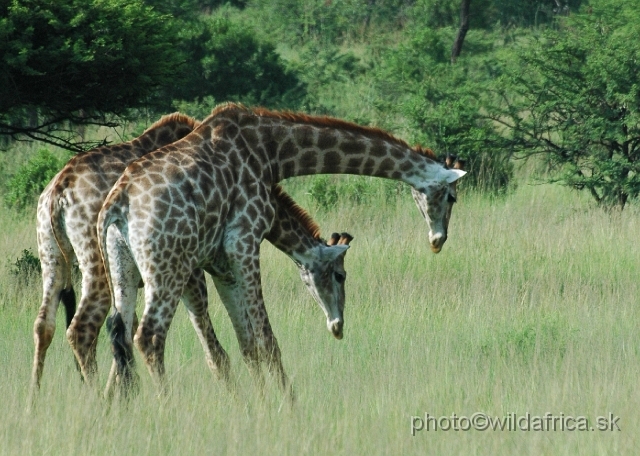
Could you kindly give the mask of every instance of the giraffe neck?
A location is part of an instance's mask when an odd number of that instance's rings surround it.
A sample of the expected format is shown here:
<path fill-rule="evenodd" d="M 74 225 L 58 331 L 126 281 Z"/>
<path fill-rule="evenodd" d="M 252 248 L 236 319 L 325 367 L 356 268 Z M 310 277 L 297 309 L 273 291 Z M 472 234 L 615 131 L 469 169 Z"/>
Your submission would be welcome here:
<path fill-rule="evenodd" d="M 276 113 L 259 109 L 251 110 L 231 105 L 236 109 L 226 108 L 234 112 L 239 130 L 231 132 L 241 137 L 246 145 L 255 151 L 265 151 L 271 166 L 273 180 L 277 182 L 290 177 L 317 174 L 348 174 L 372 176 L 403 181 L 419 190 L 423 190 L 425 184 L 434 179 L 444 168 L 430 151 L 423 151 L 411 148 L 404 142 L 378 129 L 364 127 L 335 119 L 287 113 Z"/>
<path fill-rule="evenodd" d="M 276 212 L 275 217 L 278 223 L 273 223 L 271 231 L 264 237 L 273 245 L 295 261 L 304 256 L 315 247 L 322 243 L 320 239 L 320 230 L 317 224 L 305 210 L 301 207 L 278 185 L 274 187 L 272 195 L 278 201 L 275 205 Z"/>

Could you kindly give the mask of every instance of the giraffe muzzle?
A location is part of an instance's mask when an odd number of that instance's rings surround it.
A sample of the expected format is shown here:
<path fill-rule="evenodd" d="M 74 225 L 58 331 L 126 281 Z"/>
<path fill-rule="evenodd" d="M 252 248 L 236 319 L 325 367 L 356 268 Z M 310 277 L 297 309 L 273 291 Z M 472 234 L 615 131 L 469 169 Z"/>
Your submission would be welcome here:
<path fill-rule="evenodd" d="M 447 236 L 440 233 L 439 233 L 431 237 L 430 238 L 430 247 L 433 253 L 439 253 L 447 239 Z"/>
<path fill-rule="evenodd" d="M 336 339 L 341 340 L 343 337 L 343 321 L 340 319 L 336 319 L 328 323 L 328 328 L 333 335 Z"/>

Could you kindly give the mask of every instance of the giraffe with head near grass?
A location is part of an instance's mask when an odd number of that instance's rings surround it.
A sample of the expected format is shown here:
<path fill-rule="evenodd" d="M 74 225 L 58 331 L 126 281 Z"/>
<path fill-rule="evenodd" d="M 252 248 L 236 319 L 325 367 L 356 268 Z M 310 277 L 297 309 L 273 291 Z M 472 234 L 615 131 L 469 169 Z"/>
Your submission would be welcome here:
<path fill-rule="evenodd" d="M 198 125 L 197 121 L 180 113 L 162 117 L 140 136 L 127 143 L 97 148 L 74 157 L 52 180 L 41 195 L 38 206 L 37 232 L 43 279 L 43 302 L 34 325 L 35 352 L 32 379 L 32 395 L 40 386 L 46 353 L 55 332 L 55 317 L 60 301 L 66 307 L 68 335 L 84 378 L 91 382 L 96 371 L 95 356 L 97 336 L 108 312 L 111 299 L 98 249 L 95 225 L 100 207 L 109 190 L 129 162 L 153 150 L 182 138 Z M 186 305 L 191 320 L 205 350 L 206 359 L 211 370 L 228 380 L 229 363 L 227 355 L 218 342 L 207 312 L 208 305 L 205 279 L 202 270 L 195 270 L 183 291 L 182 298 Z M 275 203 L 282 217 L 275 220 L 272 230 L 267 237 L 277 248 L 286 252 L 312 253 L 301 249 L 297 244 L 302 243 L 308 248 L 312 243 L 300 234 L 301 227 L 305 227 L 315 235 L 319 233 L 314 221 L 280 188 Z M 329 292 L 330 284 L 319 283 L 316 279 L 309 288 L 325 312 L 338 315 L 341 326 L 344 303 L 344 284 Z M 325 261 L 313 265 L 313 271 L 331 271 L 338 277 L 344 277 L 343 261 L 345 246 L 326 250 L 317 246 L 317 257 Z M 76 313 L 75 294 L 71 281 L 71 265 L 76 260 L 82 276 L 82 299 Z M 109 383 L 116 379 L 114 365 Z M 122 345 L 114 342 L 114 350 L 122 350 Z M 116 342 L 122 336 L 116 333 L 113 337 Z M 332 262 L 328 260 L 333 251 L 335 258 Z M 134 306 L 137 289 L 133 290 Z M 118 321 L 111 323 L 118 329 Z"/>
<path fill-rule="evenodd" d="M 276 184 L 271 194 L 271 201 L 275 209 L 275 218 L 272 226 L 265 238 L 272 244 L 291 258 L 297 266 L 303 282 L 325 314 L 327 328 L 337 340 L 343 337 L 346 273 L 344 267 L 345 254 L 353 237 L 348 233 L 333 233 L 326 242 L 320 236 L 320 228 L 307 212 L 294 201 L 280 186 Z M 137 383 L 137 375 L 134 369 L 132 334 L 134 329 L 136 289 L 141 277 L 136 264 L 120 232 L 111 228 L 101 240 L 107 273 L 114 296 L 114 311 L 110 319 L 113 327 L 111 334 L 116 372 L 112 372 L 119 380 L 120 392 L 126 396 Z M 223 256 L 209 270 L 226 309 L 235 309 L 234 295 L 226 292 L 233 277 L 226 260 Z M 251 331 L 235 327 L 238 337 L 242 337 L 240 345 L 253 345 L 255 336 Z M 112 396 L 114 383 L 110 381 L 107 386 L 106 396 Z"/>
<path fill-rule="evenodd" d="M 97 228 L 102 243 L 115 224 L 128 247 L 144 283 L 145 307 L 134 340 L 154 380 L 162 388 L 164 384 L 164 344 L 180 293 L 193 269 L 202 268 L 211 273 L 232 321 L 247 366 L 259 385 L 263 384 L 260 362 L 265 361 L 269 370 L 275 373 L 283 390 L 289 391 L 289 383 L 281 362 L 281 353 L 271 328 L 263 301 L 259 260 L 260 244 L 273 222 L 276 211 L 271 200 L 273 185 L 288 177 L 315 174 L 354 174 L 401 180 L 416 189 L 414 196 L 429 226 L 428 240 L 432 250 L 438 254 L 446 240 L 451 208 L 456 199 L 455 182 L 466 173 L 439 163 L 431 151 L 411 147 L 386 132 L 330 118 L 246 108 L 235 104 L 218 106 L 191 134 L 181 140 L 143 157 L 130 164 L 109 193 L 100 212 Z M 216 275 L 215 270 L 227 271 L 223 276 Z M 109 270 L 118 270 L 118 264 L 112 264 Z"/>

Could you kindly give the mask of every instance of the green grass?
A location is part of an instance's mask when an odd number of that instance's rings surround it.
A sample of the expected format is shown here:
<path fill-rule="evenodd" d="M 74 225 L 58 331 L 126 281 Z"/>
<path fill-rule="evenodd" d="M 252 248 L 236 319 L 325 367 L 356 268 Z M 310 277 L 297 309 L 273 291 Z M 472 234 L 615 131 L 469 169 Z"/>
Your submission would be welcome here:
<path fill-rule="evenodd" d="M 347 299 L 344 340 L 335 341 L 326 329 L 322 312 L 305 291 L 293 263 L 269 245 L 263 244 L 263 282 L 266 303 L 287 371 L 294 384 L 298 401 L 292 409 L 286 405 L 271 378 L 265 400 L 260 400 L 243 365 L 229 319 L 212 290 L 211 315 L 220 340 L 230 355 L 240 394 L 234 400 L 207 369 L 201 349 L 183 309 L 178 312 L 168 338 L 166 364 L 172 393 L 159 400 L 138 356 L 138 370 L 143 381 L 141 394 L 130 405 L 115 404 L 110 408 L 80 383 L 64 333 L 62 311 L 47 361 L 38 407 L 31 415 L 25 414 L 33 349 L 32 326 L 40 300 L 40 281 L 20 287 L 4 268 L 0 268 L 0 333 L 1 399 L 4 413 L 0 419 L 0 454 L 478 454 L 632 454 L 640 444 L 635 427 L 640 420 L 640 348 L 637 329 L 640 324 L 638 265 L 640 261 L 640 212 L 631 206 L 621 214 L 609 215 L 593 207 L 587 198 L 559 187 L 520 185 L 513 194 L 493 201 L 473 194 L 461 195 L 453 213 L 449 239 L 440 255 L 429 252 L 426 225 L 409 196 L 403 195 L 396 204 L 379 201 L 361 205 L 339 204 L 335 211 L 313 211 L 325 234 L 345 230 L 356 236 L 347 255 Z M 622 431 L 420 431 L 411 437 L 411 416 L 472 416 L 476 411 L 495 416 L 515 414 L 586 416 L 594 426 L 596 416 L 617 414 Z M 34 217 L 15 220 L 7 211 L 0 219 L 0 258 L 17 258 L 24 248 L 35 248 Z M 108 347 L 102 334 L 98 352 L 102 385 L 111 361 Z M 305 185 L 292 183 L 287 186 L 302 205 L 313 207 Z"/>

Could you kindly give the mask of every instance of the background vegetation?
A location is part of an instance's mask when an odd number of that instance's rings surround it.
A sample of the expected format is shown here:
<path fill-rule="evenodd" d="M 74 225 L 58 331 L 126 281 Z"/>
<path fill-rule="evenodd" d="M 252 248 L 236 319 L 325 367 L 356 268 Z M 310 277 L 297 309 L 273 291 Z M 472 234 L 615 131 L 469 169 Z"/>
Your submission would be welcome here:
<path fill-rule="evenodd" d="M 638 445 L 633 427 L 640 419 L 637 380 L 640 371 L 637 263 L 639 108 L 638 35 L 640 0 L 471 0 L 462 51 L 452 65 L 452 46 L 461 29 L 461 3 L 438 0 L 177 0 L 94 0 L 90 1 L 0 0 L 0 273 L 1 393 L 7 411 L 0 420 L 0 454 L 46 453 L 126 453 L 419 454 L 425 453 L 630 454 Z M 240 357 L 228 317 L 211 289 L 211 314 L 223 345 L 230 353 L 242 396 L 233 400 L 207 370 L 196 338 L 182 310 L 176 318 L 167 346 L 167 366 L 174 394 L 159 402 L 147 375 L 135 407 L 108 406 L 82 386 L 61 328 L 49 351 L 39 408 L 31 415 L 23 414 L 33 353 L 31 330 L 41 298 L 35 235 L 35 202 L 43 187 L 73 153 L 101 142 L 119 142 L 135 136 L 161 115 L 178 109 L 202 120 L 217 103 L 229 100 L 333 116 L 390 130 L 406 140 L 466 158 L 470 174 L 462 180 L 445 250 L 436 257 L 429 252 L 424 223 L 403 184 L 361 177 L 315 176 L 286 181 L 287 190 L 318 219 L 325 232 L 347 230 L 356 238 L 347 257 L 347 329 L 344 341 L 331 340 L 318 309 L 298 281 L 294 265 L 266 244 L 263 255 L 265 297 L 287 370 L 293 379 L 300 400 L 294 409 L 283 408 L 274 383 L 265 402 L 258 401 Z M 411 415 L 470 415 L 479 410 L 498 417 L 507 414 L 620 415 L 621 432 L 426 432 L 410 437 Z M 104 383 L 110 358 L 106 340 L 100 340 L 100 372 Z"/>
<path fill-rule="evenodd" d="M 8 149 L 17 140 L 34 138 L 75 151 L 105 142 L 107 134 L 87 135 L 86 125 L 119 126 L 122 137 L 137 131 L 130 126 L 150 121 L 175 108 L 204 119 L 216 103 L 228 100 L 335 116 L 388 129 L 410 141 L 428 145 L 441 155 L 449 153 L 466 157 L 471 172 L 466 185 L 500 195 L 518 183 L 513 180 L 513 158 L 541 157 L 547 166 L 545 178 L 589 193 L 604 209 L 623 208 L 638 196 L 639 120 L 638 15 L 640 1 L 481 0 L 453 2 L 434 0 L 359 0 L 341 1 L 297 0 L 220 2 L 187 0 L 176 2 L 142 1 L 98 0 L 80 5 L 71 0 L 52 3 L 45 0 L 23 0 L 0 3 L 3 39 L 0 96 L 0 136 Z M 16 163 L 3 165 L 5 183 L 14 176 Z M 460 56 L 451 48 L 456 41 Z"/>

